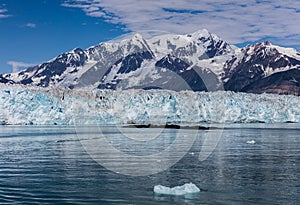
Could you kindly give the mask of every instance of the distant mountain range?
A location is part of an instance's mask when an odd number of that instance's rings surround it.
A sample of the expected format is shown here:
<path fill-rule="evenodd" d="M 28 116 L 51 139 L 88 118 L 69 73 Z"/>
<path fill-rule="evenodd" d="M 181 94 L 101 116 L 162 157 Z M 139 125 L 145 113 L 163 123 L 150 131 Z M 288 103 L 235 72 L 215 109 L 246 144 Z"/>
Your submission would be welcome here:
<path fill-rule="evenodd" d="M 105 42 L 84 50 L 77 48 L 67 53 L 64 53 L 49 61 L 19 72 L 0 75 L 0 83 L 32 85 L 46 87 L 64 87 L 72 89 L 78 87 L 88 87 L 106 89 L 129 89 L 133 88 L 150 89 L 169 89 L 178 91 L 183 90 L 206 91 L 225 90 L 254 93 L 270 93 L 300 95 L 300 53 L 291 48 L 285 48 L 273 45 L 268 42 L 264 42 L 239 48 L 229 44 L 216 35 L 204 30 L 200 30 L 192 34 L 180 35 L 167 34 L 145 39 L 138 33 L 129 38 L 114 42 Z"/>

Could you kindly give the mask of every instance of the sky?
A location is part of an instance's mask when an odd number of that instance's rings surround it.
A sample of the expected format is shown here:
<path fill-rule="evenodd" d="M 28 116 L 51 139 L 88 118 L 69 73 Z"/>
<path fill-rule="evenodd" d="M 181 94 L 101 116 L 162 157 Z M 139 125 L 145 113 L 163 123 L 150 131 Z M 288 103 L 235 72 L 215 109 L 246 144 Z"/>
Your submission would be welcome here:
<path fill-rule="evenodd" d="M 150 30 L 154 33 L 169 33 L 186 34 L 202 29 L 206 29 L 218 35 L 226 41 L 239 47 L 258 42 L 268 40 L 273 44 L 288 47 L 292 47 L 300 51 L 300 2 L 296 0 L 242 0 L 236 1 L 226 0 L 108 0 L 0 0 L 0 73 L 14 72 L 27 67 L 48 61 L 61 53 L 69 51 L 77 47 L 84 49 L 102 42 L 117 38 L 118 36 L 133 32 L 145 33 Z"/>

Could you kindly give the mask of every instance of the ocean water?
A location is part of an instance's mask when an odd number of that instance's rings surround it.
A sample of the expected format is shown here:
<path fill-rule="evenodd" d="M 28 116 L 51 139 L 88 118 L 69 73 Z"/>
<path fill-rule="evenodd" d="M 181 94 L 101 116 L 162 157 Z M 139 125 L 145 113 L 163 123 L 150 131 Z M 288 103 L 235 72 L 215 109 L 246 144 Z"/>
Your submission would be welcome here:
<path fill-rule="evenodd" d="M 223 126 L 217 125 L 207 130 L 148 128 L 102 127 L 74 127 L 12 126 L 0 126 L 0 204 L 273 204 L 300 204 L 300 124 L 280 124 L 276 125 L 256 124 L 250 124 L 242 125 L 237 124 Z M 175 186 L 190 182 L 194 183 L 201 189 L 201 193 L 181 196 L 158 195 L 153 192 L 154 185 Z"/>

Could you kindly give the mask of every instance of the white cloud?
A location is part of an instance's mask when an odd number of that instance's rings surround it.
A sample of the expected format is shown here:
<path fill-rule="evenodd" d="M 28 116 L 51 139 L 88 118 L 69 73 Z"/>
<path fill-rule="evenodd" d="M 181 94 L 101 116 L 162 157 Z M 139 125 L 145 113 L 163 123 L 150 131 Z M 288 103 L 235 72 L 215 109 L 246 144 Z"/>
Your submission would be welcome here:
<path fill-rule="evenodd" d="M 7 15 L 7 10 L 2 8 L 0 8 L 0 20 L 2 18 L 6 18 L 11 16 L 8 14 Z"/>
<path fill-rule="evenodd" d="M 24 25 L 26 26 L 24 27 L 32 28 L 36 28 L 36 24 L 32 23 L 28 23 Z"/>
<path fill-rule="evenodd" d="M 33 66 L 36 64 L 31 64 L 22 62 L 12 61 L 8 61 L 7 64 L 12 66 L 12 72 L 16 72 L 20 70 L 19 69 L 25 68 L 28 67 Z"/>
<path fill-rule="evenodd" d="M 151 30 L 158 30 L 177 33 L 188 33 L 200 29 L 206 28 L 210 31 L 219 35 L 231 43 L 239 43 L 258 40 L 267 37 L 272 37 L 282 42 L 289 41 L 289 36 L 291 36 L 299 42 L 300 40 L 300 5 L 298 1 L 292 0 L 243 0 L 239 1 L 225 0 L 161 0 L 157 1 L 141 0 L 66 0 L 62 5 L 66 7 L 78 8 L 83 10 L 89 16 L 105 18 L 108 22 L 125 25 L 130 31 Z"/>

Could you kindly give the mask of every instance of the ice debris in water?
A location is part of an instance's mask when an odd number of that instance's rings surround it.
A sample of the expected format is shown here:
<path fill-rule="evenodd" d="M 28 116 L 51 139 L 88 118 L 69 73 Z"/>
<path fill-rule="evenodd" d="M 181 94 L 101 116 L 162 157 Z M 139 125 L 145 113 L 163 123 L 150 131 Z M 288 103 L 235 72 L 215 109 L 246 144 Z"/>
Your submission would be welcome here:
<path fill-rule="evenodd" d="M 177 186 L 172 188 L 160 185 L 158 185 L 154 186 L 154 192 L 158 194 L 171 195 L 183 195 L 196 193 L 200 192 L 200 190 L 195 184 L 191 183 L 187 183 L 181 186 Z"/>
<path fill-rule="evenodd" d="M 249 144 L 255 144 L 256 143 L 255 140 L 250 140 L 245 143 Z"/>

